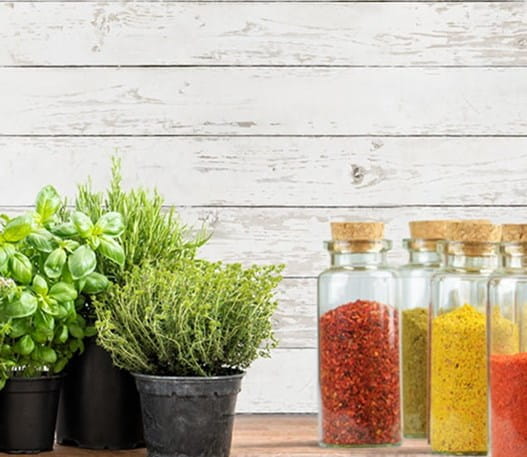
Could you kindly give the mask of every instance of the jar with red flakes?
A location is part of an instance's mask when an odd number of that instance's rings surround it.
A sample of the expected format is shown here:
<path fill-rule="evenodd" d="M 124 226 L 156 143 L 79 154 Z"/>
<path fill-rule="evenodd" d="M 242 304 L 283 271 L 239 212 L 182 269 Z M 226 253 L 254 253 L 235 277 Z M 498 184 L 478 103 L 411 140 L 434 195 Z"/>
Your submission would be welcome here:
<path fill-rule="evenodd" d="M 366 447 L 399 445 L 401 441 L 399 343 L 399 316 L 395 306 L 397 294 L 397 271 L 387 265 L 386 254 L 391 247 L 390 241 L 384 239 L 384 224 L 379 222 L 337 222 L 331 224 L 332 240 L 325 243 L 331 258 L 331 266 L 318 277 L 319 401 L 319 429 L 321 446 Z"/>

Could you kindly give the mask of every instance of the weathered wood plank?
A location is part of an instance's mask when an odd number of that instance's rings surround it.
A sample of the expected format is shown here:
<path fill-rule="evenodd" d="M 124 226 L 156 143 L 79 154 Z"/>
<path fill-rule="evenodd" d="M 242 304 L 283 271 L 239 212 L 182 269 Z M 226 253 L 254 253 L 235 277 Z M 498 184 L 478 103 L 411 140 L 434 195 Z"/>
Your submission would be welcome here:
<path fill-rule="evenodd" d="M 522 3 L 463 3 L 447 5 L 435 2 L 407 3 L 180 3 L 95 2 L 73 3 L 63 1 L 51 3 L 0 3 L 0 65 L 355 65 L 421 65 L 527 65 L 527 10 Z"/>
<path fill-rule="evenodd" d="M 95 187 L 102 190 L 108 182 L 111 156 L 117 152 L 123 159 L 124 185 L 156 185 L 170 204 L 185 206 L 273 206 L 348 206 L 352 204 L 363 206 L 396 205 L 485 204 L 490 205 L 527 204 L 527 191 L 524 184 L 527 171 L 527 137 L 497 137 L 435 138 L 411 137 L 329 138 L 307 137 L 146 137 L 142 138 L 42 137 L 0 137 L 0 204 L 29 205 L 40 187 L 52 181 L 67 197 L 74 197 L 76 184 L 91 176 Z"/>
<path fill-rule="evenodd" d="M 254 362 L 249 370 L 243 383 L 237 406 L 237 412 L 288 412 L 305 413 L 316 412 L 317 396 L 316 392 L 317 374 L 317 360 L 316 349 L 275 349 L 271 359 L 260 359 Z"/>
<path fill-rule="evenodd" d="M 256 207 L 252 208 L 244 207 L 180 208 L 180 214 L 183 221 L 197 227 L 205 223 L 213 233 L 212 239 L 201 249 L 200 254 L 205 258 L 232 262 L 255 263 L 285 263 L 285 276 L 299 278 L 313 278 L 329 266 L 329 257 L 323 246 L 323 241 L 328 239 L 330 235 L 329 222 L 336 220 L 378 220 L 386 223 L 386 238 L 394 240 L 394 246 L 388 257 L 392 263 L 402 263 L 406 256 L 400 240 L 408 236 L 408 221 L 434 218 L 443 219 L 459 219 L 463 218 L 476 219 L 486 218 L 499 222 L 524 222 L 527 218 L 527 206 L 511 207 L 477 207 L 473 206 L 431 207 L 424 206 L 408 207 L 396 207 L 300 208 Z M 19 213 L 22 209 L 0 207 L 0 212 Z"/>
<path fill-rule="evenodd" d="M 0 135 L 17 134 L 205 134 L 272 135 L 276 134 L 347 135 L 426 135 L 491 134 L 518 135 L 527 133 L 527 68 L 237 68 L 235 72 L 230 68 L 40 68 L 36 69 L 0 68 L 0 117 L 3 121 L 0 127 Z"/>

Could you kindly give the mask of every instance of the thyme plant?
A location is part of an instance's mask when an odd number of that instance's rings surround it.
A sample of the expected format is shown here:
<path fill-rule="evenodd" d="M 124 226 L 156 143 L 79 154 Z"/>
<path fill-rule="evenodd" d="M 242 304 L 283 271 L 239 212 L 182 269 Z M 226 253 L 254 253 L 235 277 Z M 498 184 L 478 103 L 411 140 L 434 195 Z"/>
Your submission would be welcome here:
<path fill-rule="evenodd" d="M 269 356 L 276 343 L 273 333 L 271 318 L 277 306 L 273 291 L 280 281 L 282 266 L 253 266 L 245 269 L 239 264 L 226 264 L 195 260 L 182 259 L 165 265 L 144 264 L 132 269 L 122 285 L 111 287 L 104 297 L 95 300 L 99 344 L 111 354 L 115 365 L 126 370 L 147 374 L 174 376 L 213 376 L 231 374 L 247 368 L 255 358 Z"/>

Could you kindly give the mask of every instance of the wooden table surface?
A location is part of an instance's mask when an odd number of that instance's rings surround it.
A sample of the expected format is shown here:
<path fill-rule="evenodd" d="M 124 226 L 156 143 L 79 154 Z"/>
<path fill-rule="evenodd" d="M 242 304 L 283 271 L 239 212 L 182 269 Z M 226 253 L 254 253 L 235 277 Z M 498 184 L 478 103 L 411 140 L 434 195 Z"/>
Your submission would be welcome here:
<path fill-rule="evenodd" d="M 427 457 L 431 455 L 425 442 L 421 440 L 411 440 L 404 442 L 402 446 L 394 448 L 354 449 L 324 449 L 319 447 L 316 440 L 317 436 L 316 416 L 310 415 L 240 415 L 236 419 L 231 457 L 310 457 L 317 456 L 350 457 L 366 455 Z M 146 457 L 146 449 L 139 449 L 128 451 L 92 451 L 69 447 L 56 446 L 56 451 L 40 454 L 44 457 L 50 456 L 74 457 Z"/>

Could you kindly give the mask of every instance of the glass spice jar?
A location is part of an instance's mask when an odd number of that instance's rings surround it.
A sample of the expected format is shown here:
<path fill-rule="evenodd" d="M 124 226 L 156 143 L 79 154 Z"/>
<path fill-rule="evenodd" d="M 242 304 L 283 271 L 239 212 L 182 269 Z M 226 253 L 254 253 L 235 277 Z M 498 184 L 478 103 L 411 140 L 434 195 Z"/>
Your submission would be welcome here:
<path fill-rule="evenodd" d="M 430 442 L 433 453 L 457 455 L 486 455 L 488 442 L 487 423 L 487 390 L 488 386 L 487 359 L 486 314 L 489 276 L 498 267 L 498 248 L 501 237 L 501 227 L 490 223 L 472 222 L 453 222 L 449 228 L 448 240 L 445 244 L 446 266 L 432 277 L 432 305 L 430 315 Z"/>
<path fill-rule="evenodd" d="M 503 228 L 501 249 L 502 257 L 502 268 L 491 276 L 489 284 L 489 304 L 488 315 L 492 317 L 488 320 L 490 397 L 490 430 L 491 456 L 496 457 L 525 457 L 527 453 L 527 244 L 527 224 L 505 224 Z"/>
<path fill-rule="evenodd" d="M 442 266 L 442 257 L 438 249 L 439 243 L 446 238 L 447 229 L 449 221 L 434 220 L 436 221 L 413 221 L 409 223 L 411 238 L 403 240 L 403 245 L 409 252 L 409 262 L 399 268 L 399 308 L 401 312 L 401 355 L 403 414 L 403 435 L 408 438 L 425 438 L 427 434 L 428 412 L 428 384 L 427 380 L 428 358 L 428 339 L 429 309 L 431 301 L 431 277 Z"/>
<path fill-rule="evenodd" d="M 331 267 L 319 275 L 318 282 L 319 395 L 319 422 L 320 442 L 321 446 L 391 446 L 401 444 L 399 360 L 399 328 L 398 313 L 395 307 L 397 292 L 397 272 L 386 265 L 386 254 L 391 246 L 390 242 L 383 239 L 384 225 L 378 222 L 331 223 L 332 241 L 325 243 L 331 257 Z"/>

